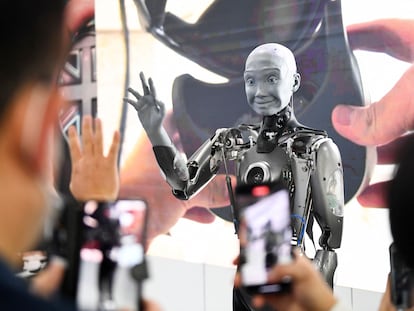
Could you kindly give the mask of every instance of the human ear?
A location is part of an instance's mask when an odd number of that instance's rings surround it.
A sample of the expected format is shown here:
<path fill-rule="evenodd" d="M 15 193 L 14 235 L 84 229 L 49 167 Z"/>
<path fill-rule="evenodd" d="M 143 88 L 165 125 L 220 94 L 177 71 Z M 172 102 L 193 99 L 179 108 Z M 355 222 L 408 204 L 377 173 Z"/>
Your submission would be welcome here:
<path fill-rule="evenodd" d="M 301 80 L 301 77 L 299 73 L 295 73 L 294 76 L 294 81 L 292 89 L 293 92 L 295 92 L 299 89 Z"/>

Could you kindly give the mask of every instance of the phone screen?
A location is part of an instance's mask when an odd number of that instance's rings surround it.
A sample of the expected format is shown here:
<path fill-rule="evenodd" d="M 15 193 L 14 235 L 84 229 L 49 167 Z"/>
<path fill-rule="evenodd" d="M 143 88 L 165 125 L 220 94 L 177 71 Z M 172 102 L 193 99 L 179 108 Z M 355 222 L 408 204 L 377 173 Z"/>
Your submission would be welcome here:
<path fill-rule="evenodd" d="M 292 259 L 291 248 L 291 241 L 292 235 L 289 196 L 288 190 L 280 183 L 269 183 L 271 184 L 250 185 L 245 185 L 236 187 L 236 200 L 239 211 L 240 268 L 242 283 L 246 290 L 253 293 L 268 293 L 283 292 L 289 289 L 290 285 L 290 280 L 277 284 L 267 284 L 267 275 L 269 270 L 277 264 L 289 263 Z"/>
<path fill-rule="evenodd" d="M 121 199 L 109 204 L 92 201 L 87 202 L 84 208 L 85 214 L 83 219 L 86 229 L 87 242 L 80 252 L 81 259 L 77 295 L 77 305 L 80 310 L 100 310 L 102 306 L 110 303 L 115 306 L 117 310 L 141 310 L 142 284 L 148 275 L 145 257 L 145 251 L 148 214 L 148 207 L 145 201 L 134 198 L 130 199 Z"/>
<path fill-rule="evenodd" d="M 146 202 L 142 200 L 132 199 L 120 199 L 113 204 L 112 208 L 112 212 L 119 221 L 119 228 L 121 237 L 124 236 L 133 235 L 136 243 L 141 245 L 144 249 L 147 241 L 146 236 L 148 211 Z"/>

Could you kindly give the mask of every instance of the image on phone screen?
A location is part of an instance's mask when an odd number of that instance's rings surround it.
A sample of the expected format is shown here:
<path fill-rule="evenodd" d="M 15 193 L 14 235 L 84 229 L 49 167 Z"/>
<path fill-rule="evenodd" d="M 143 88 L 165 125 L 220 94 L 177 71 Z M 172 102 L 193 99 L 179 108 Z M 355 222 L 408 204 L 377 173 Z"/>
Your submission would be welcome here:
<path fill-rule="evenodd" d="M 85 214 L 83 220 L 85 227 L 85 233 L 87 241 L 80 251 L 80 263 L 76 302 L 79 310 L 101 310 L 103 305 L 112 304 L 116 310 L 141 310 L 141 302 L 143 281 L 148 277 L 145 256 L 145 251 L 148 211 L 147 203 L 143 200 L 131 198 L 132 199 L 121 199 L 109 204 L 101 204 L 95 201 L 90 201 L 85 204 Z"/>
<path fill-rule="evenodd" d="M 287 189 L 277 182 L 270 184 L 266 184 L 236 187 L 236 200 L 239 210 L 240 269 L 242 284 L 248 291 L 258 293 L 270 293 L 286 291 L 289 287 L 289 281 L 277 284 L 267 284 L 267 275 L 269 270 L 276 265 L 290 262 L 292 260 L 291 249 L 291 241 L 292 235 L 289 196 Z"/>

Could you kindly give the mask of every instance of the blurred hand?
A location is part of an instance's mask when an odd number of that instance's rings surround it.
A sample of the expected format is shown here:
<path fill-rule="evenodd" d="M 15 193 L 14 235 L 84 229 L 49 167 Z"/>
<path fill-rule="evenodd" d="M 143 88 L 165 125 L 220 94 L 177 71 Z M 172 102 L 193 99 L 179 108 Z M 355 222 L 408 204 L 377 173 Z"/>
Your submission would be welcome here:
<path fill-rule="evenodd" d="M 31 281 L 31 290 L 36 294 L 42 297 L 46 298 L 50 297 L 58 291 L 60 287 L 63 280 L 66 269 L 66 262 L 62 259 L 56 257 L 52 257 L 49 261 L 48 265 L 42 270 L 33 277 Z"/>
<path fill-rule="evenodd" d="M 377 146 L 378 164 L 394 164 L 396 154 L 404 139 L 403 135 L 414 129 L 414 66 L 411 66 L 402 76 L 392 89 L 380 100 L 368 106 L 360 107 L 344 105 L 338 105 L 332 112 L 332 123 L 337 132 L 346 138 L 360 145 Z M 390 19 L 383 19 L 370 22 L 352 25 L 347 28 L 350 45 L 353 50 L 365 50 L 386 53 L 400 60 L 413 63 L 414 57 L 414 20 Z M 388 182 L 369 185 L 357 198 L 362 206 L 381 207 L 387 206 L 385 196 L 387 192 Z"/>
<path fill-rule="evenodd" d="M 103 153 L 103 148 L 102 125 L 100 119 L 95 119 L 93 130 L 93 121 L 91 116 L 84 116 L 82 123 L 82 143 L 79 137 L 76 130 L 73 126 L 69 129 L 69 146 L 72 165 L 70 189 L 75 198 L 80 201 L 94 200 L 101 201 L 113 201 L 118 197 L 119 189 L 119 179 L 117 163 L 120 140 L 119 131 L 114 133 L 112 142 L 107 157 Z"/>
<path fill-rule="evenodd" d="M 329 311 L 336 304 L 336 300 L 330 288 L 317 269 L 308 258 L 303 255 L 296 248 L 295 253 L 295 258 L 290 264 L 282 265 L 276 265 L 268 274 L 268 283 L 276 283 L 288 276 L 292 278 L 292 289 L 290 293 L 279 294 L 257 295 L 253 296 L 252 305 L 257 308 L 259 308 L 267 304 L 276 310 L 287 310 L 291 311 L 295 310 L 312 311 Z M 236 273 L 235 286 L 241 286 L 240 274 Z"/>

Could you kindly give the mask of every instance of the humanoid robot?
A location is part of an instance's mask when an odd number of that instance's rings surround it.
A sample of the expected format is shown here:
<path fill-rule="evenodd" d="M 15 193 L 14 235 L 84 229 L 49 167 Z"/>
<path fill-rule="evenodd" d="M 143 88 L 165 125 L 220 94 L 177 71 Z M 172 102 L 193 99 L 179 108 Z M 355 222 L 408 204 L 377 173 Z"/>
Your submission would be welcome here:
<path fill-rule="evenodd" d="M 293 243 L 304 250 L 304 236 L 307 231 L 311 237 L 312 222 L 315 218 L 322 232 L 319 241 L 320 249 L 317 250 L 314 260 L 330 285 L 333 286 L 333 277 L 337 264 L 335 249 L 340 247 L 342 235 L 344 196 L 343 171 L 340 153 L 336 145 L 324 131 L 307 127 L 299 123 L 295 116 L 293 108 L 293 94 L 299 89 L 301 77 L 297 70 L 295 58 L 291 50 L 284 46 L 276 43 L 267 43 L 257 47 L 247 56 L 244 73 L 245 90 L 249 106 L 263 118 L 260 124 L 242 124 L 238 127 L 218 129 L 215 134 L 200 147 L 187 161 L 172 143 L 162 124 L 165 114 L 164 104 L 156 99 L 154 85 L 151 79 L 147 81 L 142 73 L 141 78 L 144 94 L 128 89 L 137 100 L 125 99 L 137 110 L 139 118 L 152 144 L 157 161 L 174 195 L 181 200 L 187 200 L 194 196 L 216 176 L 222 166 L 227 170 L 227 161 L 234 161 L 237 183 L 257 184 L 279 180 L 283 181 L 289 190 L 291 200 Z"/>

